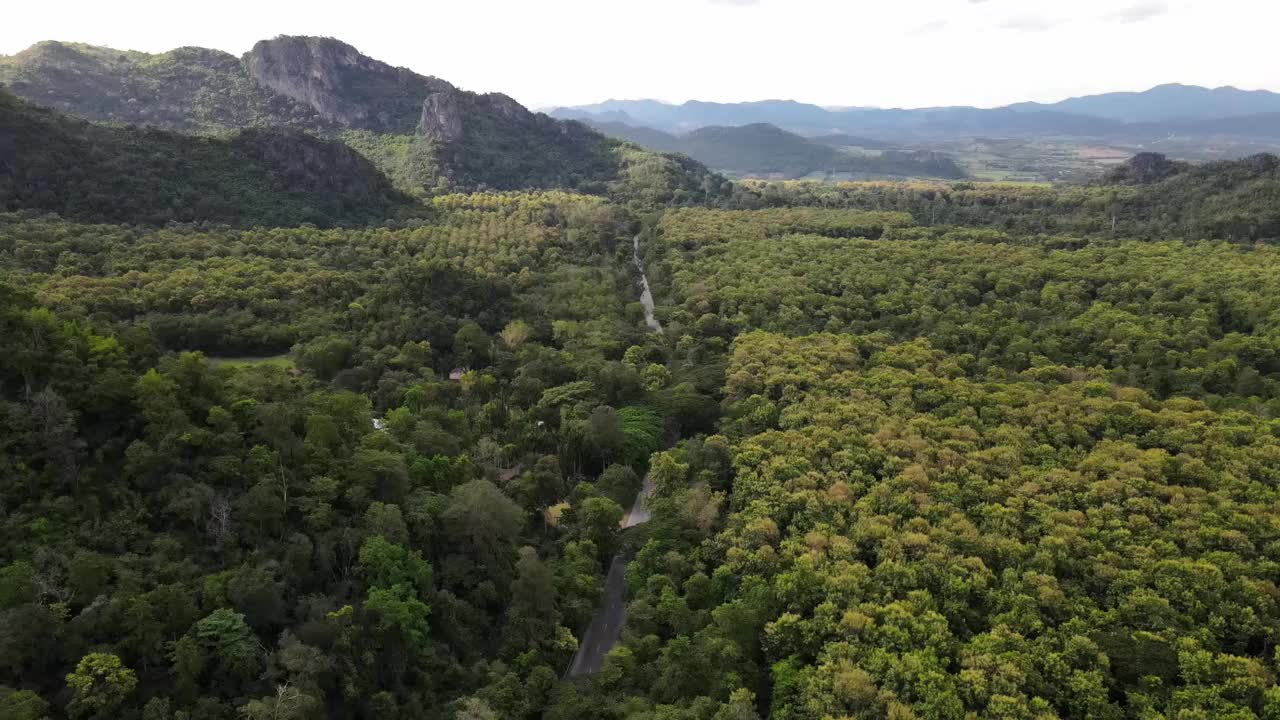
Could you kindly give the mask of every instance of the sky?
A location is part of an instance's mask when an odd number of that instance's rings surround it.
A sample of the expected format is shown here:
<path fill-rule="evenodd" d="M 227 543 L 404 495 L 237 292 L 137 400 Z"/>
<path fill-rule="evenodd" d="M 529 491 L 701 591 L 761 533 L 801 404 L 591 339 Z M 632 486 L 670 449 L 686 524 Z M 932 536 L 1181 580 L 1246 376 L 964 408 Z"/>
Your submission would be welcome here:
<path fill-rule="evenodd" d="M 0 26 L 0 54 L 13 54 L 38 41 L 53 39 L 153 52 L 191 45 L 218 48 L 240 56 L 258 40 L 281 34 L 334 36 L 372 57 L 444 79 L 468 90 L 505 92 L 530 107 L 541 108 L 622 99 L 734 101 L 792 99 L 828 106 L 916 107 L 950 105 L 996 106 L 1026 100 L 1049 102 L 1083 94 L 1144 89 L 1167 82 L 1280 91 L 1280 64 L 1274 57 L 1274 29 L 1280 26 L 1280 3 L 1275 0 L 500 0 L 332 1 L 225 0 L 197 3 L 180 0 L 50 0 L 11 3 Z"/>

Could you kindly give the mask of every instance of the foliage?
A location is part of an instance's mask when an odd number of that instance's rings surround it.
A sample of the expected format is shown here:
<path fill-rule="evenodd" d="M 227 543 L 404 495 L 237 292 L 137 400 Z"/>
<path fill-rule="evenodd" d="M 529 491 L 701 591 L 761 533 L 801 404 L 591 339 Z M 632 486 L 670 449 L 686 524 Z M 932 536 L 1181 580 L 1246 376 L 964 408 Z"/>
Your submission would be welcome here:
<path fill-rule="evenodd" d="M 1103 235 L 1117 238 L 1216 240 L 1243 242 L 1280 239 L 1280 217 L 1275 209 L 1280 192 L 1280 160 L 1269 154 L 1184 168 L 1156 154 L 1140 154 L 1106 181 L 1088 185 L 1061 186 L 989 183 L 740 183 L 735 189 L 734 203 L 741 207 L 809 206 L 908 212 L 921 224 L 989 227 L 1021 234 Z M 1132 183 L 1129 178 L 1144 178 L 1150 182 Z"/>
<path fill-rule="evenodd" d="M 73 695 L 69 710 L 74 717 L 108 717 L 112 711 L 122 704 L 136 686 L 137 680 L 133 671 L 123 666 L 118 656 L 102 653 L 91 653 L 83 657 L 77 665 L 75 671 L 67 676 L 66 681 Z"/>
<path fill-rule="evenodd" d="M 655 532 L 636 558 L 625 646 L 639 661 L 623 679 L 599 679 L 603 690 L 687 702 L 699 695 L 730 699 L 738 682 L 771 695 L 774 717 L 1004 717 L 1014 707 L 1045 717 L 1123 717 L 1139 708 L 1174 714 L 1253 717 L 1262 710 L 1270 676 L 1269 639 L 1280 629 L 1280 609 L 1271 594 L 1271 547 L 1279 540 L 1268 520 L 1275 506 L 1274 464 L 1280 449 L 1274 421 L 1243 412 L 1218 413 L 1192 399 L 1157 400 L 1147 393 L 1046 366 L 1015 374 L 980 374 L 923 340 L 891 345 L 880 336 L 818 335 L 792 338 L 754 331 L 735 340 L 726 387 L 735 477 L 730 510 L 691 543 L 672 526 Z M 658 507 L 675 524 L 694 500 L 692 491 L 670 491 L 676 502 Z M 771 420 L 753 426 L 743 412 L 762 401 L 777 406 Z"/>
<path fill-rule="evenodd" d="M 11 102 L 24 143 L 3 158 L 15 207 L 53 207 L 98 224 L 23 211 L 0 214 L 0 711 L 5 717 L 244 718 L 781 718 L 1275 718 L 1280 458 L 1280 266 L 1270 239 L 1274 166 L 1267 158 L 1207 168 L 1152 168 L 1117 185 L 1062 188 L 959 184 L 728 185 L 693 162 L 585 135 L 547 157 L 473 138 L 464 157 L 367 121 L 351 141 L 419 186 L 413 217 L 385 218 L 380 200 L 319 182 L 319 194 L 352 202 L 318 214 L 248 177 L 297 148 L 343 150 L 312 139 L 261 140 L 260 156 L 226 156 L 234 183 L 206 155 L 253 142 L 74 124 Z M 626 617 L 596 676 L 561 680 L 581 637 L 604 601 L 603 619 Z M 436 194 L 443 162 L 511 188 L 532 176 L 593 192 Z M 349 71 L 376 80 L 325 108 L 337 118 L 416 78 L 351 54 Z M 367 227 L 163 225 L 174 218 L 296 223 L 313 217 L 385 221 Z M 130 144 L 118 163 L 71 162 L 64 139 Z M 652 282 L 665 332 L 649 333 L 636 296 L 636 264 Z M 211 210 L 191 211 L 177 169 L 208 172 Z M 534 142 L 557 124 L 525 136 L 507 120 L 478 120 L 472 131 Z M 650 488 L 635 527 L 619 527 L 641 486 Z M 419 104 L 403 96 L 384 122 L 404 124 Z M 145 65 L 147 57 L 101 55 L 92 63 Z"/>
<path fill-rule="evenodd" d="M 131 716 L 362 717 L 452 717 L 456 700 L 479 693 L 505 717 L 538 713 L 593 609 L 623 509 L 616 502 L 583 492 L 610 462 L 617 492 L 635 485 L 653 442 L 682 424 L 622 359 L 626 349 L 650 343 L 633 299 L 620 211 L 593 197 L 546 193 L 436 197 L 423 220 L 368 229 L 281 228 L 245 230 L 206 226 L 89 225 L 18 213 L 0 219 L 0 294 L 0 334 L 12 341 L 0 359 L 0 496 L 5 512 L 0 521 L 0 675 L 6 712 L 63 715 L 73 708 Z M 90 680 L 81 702 L 63 687 L 89 648 L 117 658 L 129 689 Z M 505 682 L 538 687 L 507 703 L 496 688 Z M 293 362 L 243 359 L 292 347 Z M 654 344 L 645 362 L 666 369 L 666 349 Z M 595 412 L 618 422 L 602 424 L 592 445 L 589 422 Z M 553 524 L 542 511 L 563 502 L 569 510 Z M 205 347 L 236 359 L 217 363 L 192 348 Z M 464 360 L 472 369 L 456 383 L 448 374 Z"/>
<path fill-rule="evenodd" d="M 1273 362 L 1280 338 L 1274 281 L 1280 264 L 1275 248 L 1215 242 L 1184 243 L 1054 237 L 1021 239 L 1001 233 L 890 228 L 877 240 L 787 234 L 792 227 L 819 228 L 825 216 L 832 224 L 852 211 L 806 209 L 735 212 L 685 210 L 663 218 L 663 240 L 671 247 L 670 272 L 680 310 L 672 315 L 672 326 L 707 336 L 727 337 L 754 328 L 796 334 L 818 331 L 860 333 L 884 332 L 903 340 L 926 335 L 934 345 L 978 364 L 1020 370 L 1047 364 L 1105 368 L 1116 382 L 1145 387 L 1163 395 L 1277 398 L 1280 367 Z M 835 226 L 822 232 L 835 237 L 844 232 Z"/>

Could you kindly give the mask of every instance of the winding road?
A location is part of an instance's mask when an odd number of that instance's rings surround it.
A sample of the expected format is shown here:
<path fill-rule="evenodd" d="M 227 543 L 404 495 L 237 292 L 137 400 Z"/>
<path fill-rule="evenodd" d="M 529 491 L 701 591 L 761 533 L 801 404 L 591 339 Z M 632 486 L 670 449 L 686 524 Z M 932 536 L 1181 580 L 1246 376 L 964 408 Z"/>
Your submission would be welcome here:
<path fill-rule="evenodd" d="M 605 579 L 601 604 L 584 633 L 567 672 L 567 677 L 576 677 L 596 673 L 601 669 L 604 658 L 619 640 L 625 620 L 626 595 L 625 568 L 631 558 L 629 553 L 624 551 L 614 555 Z M 648 500 L 654 490 L 652 482 L 647 476 L 630 510 L 621 521 L 621 527 L 625 529 L 645 523 L 650 519 Z"/>
<path fill-rule="evenodd" d="M 625 620 L 626 598 L 625 568 L 631 558 L 629 552 L 621 551 L 612 558 L 605 580 L 601 604 L 582 637 L 577 650 L 566 673 L 567 677 L 577 677 L 600 672 L 605 656 L 618 643 Z M 639 246 L 640 234 L 633 237 L 633 260 L 640 273 L 640 302 L 644 308 L 646 325 L 657 334 L 664 330 L 654 314 L 654 301 L 641 259 Z M 648 502 L 654 491 L 652 480 L 646 476 L 632 506 L 620 523 L 622 530 L 648 522 L 651 516 Z"/>

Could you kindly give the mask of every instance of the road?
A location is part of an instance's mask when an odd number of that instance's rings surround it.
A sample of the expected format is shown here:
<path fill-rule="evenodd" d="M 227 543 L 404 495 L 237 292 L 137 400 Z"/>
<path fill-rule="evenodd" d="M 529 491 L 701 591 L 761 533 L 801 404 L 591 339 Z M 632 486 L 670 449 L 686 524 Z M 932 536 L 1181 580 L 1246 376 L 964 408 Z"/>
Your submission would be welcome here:
<path fill-rule="evenodd" d="M 567 677 L 576 677 L 593 674 L 600 670 L 605 657 L 618 641 L 625 621 L 626 595 L 625 568 L 631 558 L 628 552 L 619 552 L 612 559 L 604 584 L 601 604 L 584 634 L 567 672 Z M 625 529 L 647 522 L 651 517 L 648 501 L 654 490 L 652 481 L 646 476 L 631 509 L 621 521 L 621 527 Z"/>
<path fill-rule="evenodd" d="M 633 261 L 640 274 L 640 282 L 641 288 L 640 301 L 644 309 L 646 325 L 656 333 L 663 334 L 663 329 L 655 314 L 655 305 L 648 280 L 640 256 L 640 235 L 636 234 L 633 238 Z"/>
<path fill-rule="evenodd" d="M 624 551 L 613 556 L 604 584 L 601 605 L 584 633 L 566 674 L 569 678 L 597 673 L 601 668 L 605 657 L 618 641 L 625 621 L 626 596 L 625 568 L 631 557 Z M 639 247 L 640 234 L 633 237 L 633 261 L 640 274 L 641 293 L 640 301 L 644 309 L 646 325 L 657 334 L 664 330 L 654 314 L 654 301 L 641 259 Z M 621 520 L 621 528 L 626 529 L 648 522 L 651 516 L 648 500 L 655 490 L 651 479 L 646 475 L 631 508 Z"/>
<path fill-rule="evenodd" d="M 605 580 L 602 603 L 583 636 L 567 673 L 570 678 L 593 674 L 600 671 L 605 657 L 619 639 L 625 619 L 625 567 L 630 558 L 621 553 L 614 556 Z"/>
<path fill-rule="evenodd" d="M 642 486 L 630 510 L 621 521 L 621 529 L 627 529 L 648 522 L 651 516 L 648 500 L 652 495 L 654 488 L 652 480 L 647 474 L 643 480 Z"/>

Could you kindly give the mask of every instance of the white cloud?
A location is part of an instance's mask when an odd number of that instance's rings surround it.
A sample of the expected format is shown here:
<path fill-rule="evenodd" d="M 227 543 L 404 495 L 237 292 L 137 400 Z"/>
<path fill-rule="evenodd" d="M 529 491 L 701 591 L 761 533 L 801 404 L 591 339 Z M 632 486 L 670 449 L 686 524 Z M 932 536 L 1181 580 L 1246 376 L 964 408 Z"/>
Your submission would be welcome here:
<path fill-rule="evenodd" d="M 1058 23 L 1052 19 L 1039 15 L 1018 15 L 1008 19 L 1001 24 L 1001 28 L 1026 32 L 1045 32 L 1054 28 Z"/>
<path fill-rule="evenodd" d="M 946 28 L 949 24 L 947 20 L 942 19 L 938 19 L 921 24 L 917 26 L 910 31 L 913 35 L 936 33 Z"/>
<path fill-rule="evenodd" d="M 1107 16 L 1110 19 L 1117 20 L 1123 23 L 1136 23 L 1145 21 L 1168 13 L 1170 9 L 1168 3 L 1158 0 L 1144 2 L 1124 8 Z"/>

